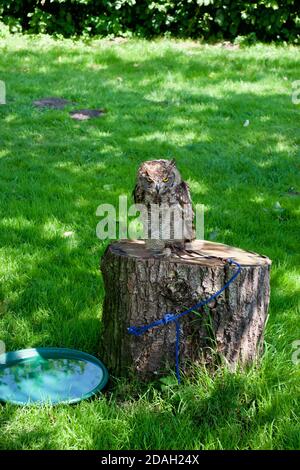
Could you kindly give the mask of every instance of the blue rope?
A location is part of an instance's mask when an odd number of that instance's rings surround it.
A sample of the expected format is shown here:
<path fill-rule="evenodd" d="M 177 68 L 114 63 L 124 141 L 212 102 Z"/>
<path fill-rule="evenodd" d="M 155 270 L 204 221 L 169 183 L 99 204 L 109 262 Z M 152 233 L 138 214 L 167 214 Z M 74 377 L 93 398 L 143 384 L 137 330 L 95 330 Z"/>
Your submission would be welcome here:
<path fill-rule="evenodd" d="M 140 336 L 150 329 L 159 326 L 163 326 L 171 322 L 175 322 L 176 330 L 176 343 L 175 350 L 176 372 L 177 379 L 179 385 L 181 381 L 180 376 L 179 364 L 180 340 L 180 326 L 179 319 L 185 315 L 206 305 L 219 296 L 237 277 L 241 273 L 241 268 L 240 264 L 236 262 L 231 259 L 225 261 L 230 265 L 234 265 L 238 268 L 232 277 L 226 282 L 222 288 L 205 300 L 203 300 L 186 310 L 178 314 L 172 312 L 166 313 L 162 319 L 153 322 L 147 325 L 138 327 L 132 326 L 127 328 L 129 334 L 136 336 Z"/>

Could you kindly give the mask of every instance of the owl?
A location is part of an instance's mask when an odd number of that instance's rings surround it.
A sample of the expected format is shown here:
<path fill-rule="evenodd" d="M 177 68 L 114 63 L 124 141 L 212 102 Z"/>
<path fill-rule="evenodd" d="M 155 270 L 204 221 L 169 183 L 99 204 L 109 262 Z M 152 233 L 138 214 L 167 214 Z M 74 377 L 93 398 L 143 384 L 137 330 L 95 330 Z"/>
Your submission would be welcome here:
<path fill-rule="evenodd" d="M 143 214 L 142 215 L 146 248 L 151 251 L 153 255 L 169 255 L 173 252 L 183 250 L 187 241 L 192 241 L 195 237 L 195 232 L 193 223 L 194 215 L 190 193 L 187 183 L 183 181 L 181 176 L 176 166 L 175 160 L 168 160 L 160 159 L 158 160 L 146 161 L 139 167 L 137 175 L 137 182 L 133 194 L 135 203 L 141 205 Z"/>

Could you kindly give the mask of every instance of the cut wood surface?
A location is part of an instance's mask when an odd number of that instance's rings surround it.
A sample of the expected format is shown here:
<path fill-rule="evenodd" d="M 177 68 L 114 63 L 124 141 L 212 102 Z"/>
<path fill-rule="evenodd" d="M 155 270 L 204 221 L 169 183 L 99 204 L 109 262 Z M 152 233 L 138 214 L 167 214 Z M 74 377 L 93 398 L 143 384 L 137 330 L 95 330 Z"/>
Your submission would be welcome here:
<path fill-rule="evenodd" d="M 239 364 L 244 365 L 257 359 L 262 349 L 264 327 L 266 322 L 270 295 L 269 276 L 271 262 L 267 257 L 222 244 L 206 241 L 196 240 L 186 245 L 186 252 L 156 258 L 146 249 L 143 241 L 122 240 L 113 243 L 108 247 L 102 259 L 101 266 L 106 291 L 103 309 L 103 335 L 101 345 L 101 354 L 111 373 L 116 376 L 136 373 L 143 379 L 150 378 L 155 374 L 166 373 L 169 367 L 174 368 L 175 354 L 175 323 L 170 323 L 150 330 L 138 337 L 130 335 L 126 329 L 130 326 L 142 326 L 164 317 L 167 312 L 179 313 L 216 292 L 230 279 L 236 268 L 223 261 L 230 258 L 241 265 L 241 272 L 237 279 L 216 299 L 196 313 L 191 313 L 180 319 L 181 331 L 180 353 L 181 369 L 187 371 L 196 364 L 226 364 L 233 369 Z"/>

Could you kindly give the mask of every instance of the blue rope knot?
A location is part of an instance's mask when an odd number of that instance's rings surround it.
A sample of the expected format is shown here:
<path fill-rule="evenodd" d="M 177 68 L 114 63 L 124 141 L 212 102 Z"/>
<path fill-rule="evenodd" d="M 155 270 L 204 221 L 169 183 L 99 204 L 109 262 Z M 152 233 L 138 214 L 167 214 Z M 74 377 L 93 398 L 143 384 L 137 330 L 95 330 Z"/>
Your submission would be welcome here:
<path fill-rule="evenodd" d="M 172 313 L 167 313 L 162 319 L 162 324 L 166 325 L 166 324 L 171 322 L 175 320 L 176 316 Z"/>
<path fill-rule="evenodd" d="M 177 379 L 179 385 L 180 383 L 179 354 L 180 350 L 180 326 L 179 319 L 185 315 L 195 310 L 197 310 L 201 307 L 208 304 L 213 300 L 217 298 L 237 277 L 241 273 L 241 268 L 240 264 L 230 258 L 221 260 L 225 262 L 230 265 L 234 265 L 238 268 L 229 280 L 225 283 L 223 287 L 219 289 L 216 293 L 212 294 L 209 298 L 201 301 L 181 313 L 175 314 L 171 312 L 165 314 L 163 318 L 159 320 L 153 322 L 148 325 L 140 326 L 141 327 L 132 326 L 127 328 L 128 333 L 138 337 L 150 329 L 158 326 L 165 325 L 173 321 L 175 322 L 176 330 L 176 346 L 175 350 L 176 372 Z"/>

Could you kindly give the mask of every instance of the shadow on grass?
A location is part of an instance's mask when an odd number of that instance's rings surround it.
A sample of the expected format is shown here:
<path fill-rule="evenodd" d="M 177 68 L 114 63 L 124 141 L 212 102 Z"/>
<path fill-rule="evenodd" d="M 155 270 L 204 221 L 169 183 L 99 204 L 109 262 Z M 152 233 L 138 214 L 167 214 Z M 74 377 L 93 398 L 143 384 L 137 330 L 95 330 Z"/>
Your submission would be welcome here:
<path fill-rule="evenodd" d="M 251 373 L 247 374 L 237 374 L 223 373 L 196 385 L 187 383 L 180 387 L 164 387 L 164 391 L 159 391 L 158 383 L 154 384 L 154 389 L 145 388 L 144 394 L 140 385 L 133 384 L 131 391 L 125 383 L 123 393 L 115 389 L 114 397 L 119 403 L 117 410 L 121 420 L 125 407 L 127 419 L 125 426 L 129 427 L 123 449 L 245 449 L 298 448 L 299 440 L 296 431 L 299 421 L 295 417 L 299 408 L 296 395 L 291 402 L 290 392 L 277 389 L 275 373 L 266 383 L 258 374 L 255 379 Z M 101 433 L 94 438 L 94 448 L 102 449 L 104 441 Z M 266 387 L 273 387 L 274 392 L 267 402 L 263 400 Z M 287 402 L 291 403 L 289 411 L 284 411 L 284 406 Z M 139 401 L 135 395 L 137 389 L 143 398 Z M 110 440 L 107 448 L 116 444 L 115 440 Z M 113 407 L 115 402 L 110 402 Z"/>
<path fill-rule="evenodd" d="M 138 58 L 128 58 L 114 50 L 67 51 L 59 46 L 47 52 L 27 50 L 6 53 L 3 77 L 9 85 L 8 105 L 0 108 L 2 143 L 0 153 L 1 196 L 0 251 L 3 261 L 3 281 L 0 287 L 0 300 L 7 300 L 7 312 L 1 316 L 2 334 L 9 350 L 30 346 L 55 346 L 74 347 L 96 354 L 100 339 L 100 319 L 103 287 L 98 268 L 100 258 L 107 243 L 97 240 L 95 230 L 97 222 L 96 209 L 101 202 L 117 204 L 119 194 L 131 194 L 138 165 L 145 159 L 175 156 L 183 176 L 191 184 L 193 200 L 206 205 L 206 237 L 213 231 L 218 233 L 217 240 L 268 255 L 274 261 L 275 271 L 272 275 L 272 286 L 276 291 L 271 304 L 275 327 L 280 324 L 282 308 L 296 309 L 297 299 L 292 288 L 279 289 L 288 274 L 293 272 L 297 248 L 294 242 L 298 228 L 295 204 L 298 200 L 287 195 L 288 188 L 297 185 L 297 118 L 300 113 L 280 86 L 271 88 L 272 76 L 288 74 L 296 78 L 298 63 L 297 58 L 247 57 L 247 53 L 202 52 L 195 56 L 171 48 Z M 243 381 L 231 378 L 227 384 L 216 385 L 209 398 L 182 402 L 188 414 L 174 413 L 172 402 L 164 411 L 142 408 L 134 410 L 129 427 L 134 429 L 126 442 L 132 448 L 168 448 L 167 435 L 183 434 L 171 446 L 199 447 L 204 443 L 215 448 L 230 446 L 230 434 L 239 446 L 248 447 L 252 431 L 258 432 L 259 423 L 257 406 L 241 397 L 248 395 Z M 32 100 L 48 96 L 58 96 L 77 101 L 80 106 L 105 106 L 109 111 L 104 118 L 78 124 L 69 118 L 68 111 L 37 110 L 31 105 Z M 28 444 L 37 437 L 34 433 L 20 439 Z M 102 434 L 94 439 L 95 446 L 101 449 Z M 295 324 L 284 318 L 291 335 Z M 295 443 L 294 428 L 286 428 Z M 75 233 L 70 238 L 63 236 L 68 229 Z M 281 203 L 283 211 L 275 209 L 277 200 Z M 285 262 L 284 271 L 275 268 Z M 242 127 L 247 118 L 251 126 Z M 252 86 L 243 92 L 245 83 Z M 281 419 L 280 411 L 273 419 Z M 268 417 L 261 423 L 270 424 Z"/>
<path fill-rule="evenodd" d="M 103 66 L 103 72 L 89 69 L 89 63 L 83 69 L 77 51 L 70 51 L 62 56 L 61 63 L 53 60 L 63 51 L 55 46 L 51 52 L 52 61 L 45 62 L 42 51 L 23 50 L 15 54 L 7 52 L 6 60 L 19 65 L 24 57 L 31 60 L 31 66 L 17 86 L 18 95 L 13 104 L 1 109 L 4 140 L 4 155 L 0 158 L 3 191 L 2 196 L 4 220 L 1 225 L 1 237 L 5 247 L 27 252 L 42 251 L 41 257 L 31 261 L 27 267 L 28 287 L 23 286 L 21 296 L 10 305 L 15 312 L 27 305 L 32 310 L 32 302 L 40 306 L 39 296 L 50 289 L 50 299 L 56 297 L 57 289 L 65 287 L 62 297 L 64 302 L 56 301 L 56 310 L 66 313 L 65 302 L 72 303 L 72 281 L 84 278 L 85 288 L 94 283 L 101 289 L 96 267 L 98 262 L 97 255 L 103 251 L 94 235 L 96 206 L 103 202 L 117 202 L 117 195 L 123 193 L 130 194 L 135 175 L 135 169 L 142 160 L 160 155 L 176 156 L 184 177 L 205 183 L 206 191 L 195 195 L 195 201 L 206 204 L 209 217 L 222 225 L 223 234 L 229 233 L 226 241 L 249 249 L 262 250 L 272 258 L 272 250 L 262 229 L 263 225 L 273 232 L 275 243 L 284 239 L 294 222 L 294 214 L 290 202 L 284 217 L 279 217 L 268 205 L 271 198 L 275 203 L 283 191 L 287 191 L 294 173 L 294 130 L 290 127 L 287 113 L 295 112 L 295 108 L 285 94 L 243 93 L 224 87 L 224 60 L 227 72 L 226 80 L 238 82 L 242 79 L 238 72 L 242 72 L 244 81 L 257 83 L 265 78 L 278 63 L 277 59 L 263 58 L 255 60 L 218 53 L 207 59 L 203 52 L 200 56 L 187 58 L 184 52 L 167 49 L 161 57 L 142 58 L 140 67 L 134 67 L 134 60 L 126 60 L 112 50 L 97 51 L 90 65 Z M 108 116 L 102 120 L 79 124 L 72 122 L 65 111 L 41 111 L 32 107 L 31 100 L 46 95 L 60 95 L 73 100 L 72 90 L 87 97 L 90 101 L 99 103 L 97 92 L 101 91 L 101 103 L 109 108 Z M 71 246 L 58 234 L 47 236 L 48 225 L 54 220 L 58 218 L 58 225 L 77 226 L 81 237 Z M 166 91 L 163 70 L 176 73 L 197 85 L 192 93 L 188 86 Z M 210 84 L 226 91 L 217 96 L 200 91 L 208 78 Z M 156 88 L 170 99 L 156 101 L 147 97 Z M 32 289 L 32 279 L 49 274 L 55 282 L 37 281 Z M 252 119 L 251 136 L 241 125 L 246 117 Z M 119 86 L 114 82 L 121 72 L 130 86 Z M 86 259 L 91 255 L 90 248 L 93 252 L 94 269 L 87 269 Z M 17 226 L 9 226 L 4 217 L 15 219 Z M 201 131 L 189 138 L 184 136 L 199 127 Z M 288 65 L 293 70 L 298 62 L 289 58 Z M 293 256 L 297 251 L 289 243 L 289 255 Z M 163 139 L 160 132 L 170 133 L 170 139 Z M 108 191 L 103 189 L 106 183 L 115 187 Z M 65 266 L 67 277 L 58 276 Z M 287 126 L 282 126 L 282 116 L 287 118 Z M 270 125 L 267 133 L 264 123 L 269 121 Z M 281 257 L 285 256 L 285 247 L 281 248 Z M 17 290 L 19 278 L 12 287 Z M 87 86 L 81 88 L 82 79 Z"/>

